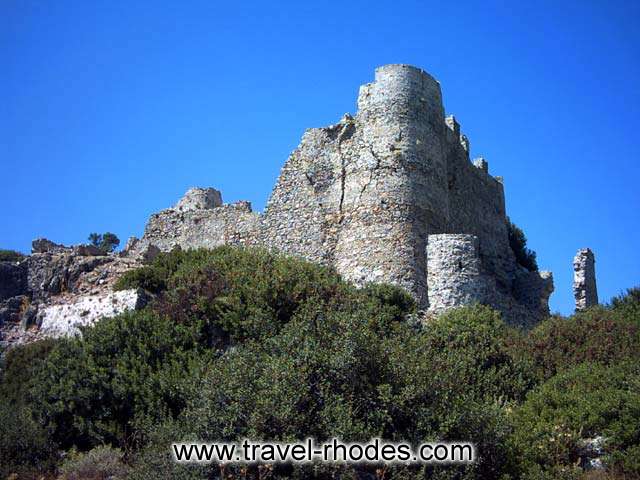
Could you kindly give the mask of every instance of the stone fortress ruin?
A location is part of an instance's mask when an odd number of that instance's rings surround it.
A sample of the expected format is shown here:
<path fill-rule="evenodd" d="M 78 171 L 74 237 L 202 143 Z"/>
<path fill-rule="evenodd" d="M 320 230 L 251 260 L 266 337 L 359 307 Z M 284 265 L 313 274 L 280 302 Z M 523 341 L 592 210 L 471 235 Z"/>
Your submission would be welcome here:
<path fill-rule="evenodd" d="M 511 323 L 530 324 L 548 314 L 548 299 L 554 288 L 550 272 L 531 272 L 518 265 L 509 245 L 502 178 L 491 176 L 485 159 L 469 160 L 469 144 L 454 116 L 445 117 L 439 82 L 421 69 L 407 65 L 387 65 L 376 69 L 375 81 L 360 87 L 355 117 L 347 114 L 336 125 L 306 130 L 300 145 L 286 161 L 263 215 L 254 214 L 246 201 L 224 206 L 217 190 L 192 189 L 176 206 L 152 216 L 141 239 L 130 246 L 131 255 L 141 255 L 148 247 L 166 251 L 178 245 L 187 248 L 234 244 L 262 246 L 333 267 L 346 278 L 359 284 L 374 281 L 392 283 L 406 288 L 429 313 L 438 313 L 451 307 L 479 302 L 496 307 Z M 197 200 L 209 194 L 211 201 Z"/>
<path fill-rule="evenodd" d="M 374 81 L 360 87 L 355 117 L 347 114 L 335 125 L 306 130 L 301 141 L 284 165 L 263 214 L 254 213 L 248 201 L 224 204 L 220 192 L 212 188 L 191 188 L 175 206 L 150 216 L 142 238 L 131 238 L 122 252 L 106 256 L 83 247 L 66 247 L 44 240 L 35 241 L 32 255 L 19 264 L 0 266 L 0 298 L 0 326 L 18 341 L 27 341 L 22 333 L 29 324 L 45 334 L 56 335 L 74 332 L 77 326 L 144 305 L 144 292 L 111 292 L 111 285 L 120 274 L 149 260 L 160 251 L 229 245 L 259 246 L 333 267 L 346 279 L 361 285 L 370 282 L 386 282 L 401 286 L 414 296 L 426 319 L 453 307 L 481 303 L 499 310 L 508 323 L 528 327 L 549 314 L 548 299 L 554 288 L 551 272 L 530 271 L 518 264 L 510 246 L 502 177 L 492 177 L 485 159 L 470 160 L 469 141 L 453 116 L 445 117 L 439 82 L 421 69 L 408 65 L 394 64 L 377 68 Z M 576 305 L 578 310 L 597 303 L 593 254 L 588 249 L 579 251 L 574 263 Z"/>

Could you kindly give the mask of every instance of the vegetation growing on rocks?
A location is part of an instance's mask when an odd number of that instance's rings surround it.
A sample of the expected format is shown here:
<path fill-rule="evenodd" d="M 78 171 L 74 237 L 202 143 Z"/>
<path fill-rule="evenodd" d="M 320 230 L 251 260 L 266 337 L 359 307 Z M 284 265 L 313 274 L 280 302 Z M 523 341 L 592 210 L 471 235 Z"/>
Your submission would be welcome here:
<path fill-rule="evenodd" d="M 120 242 L 119 238 L 114 234 L 110 232 L 106 232 L 103 234 L 91 233 L 88 238 L 90 244 L 98 248 L 104 252 L 107 253 L 114 251 L 118 246 Z"/>
<path fill-rule="evenodd" d="M 19 261 L 25 258 L 25 255 L 19 252 L 14 250 L 0 249 L 0 261 L 10 261 L 12 262 Z"/>
<path fill-rule="evenodd" d="M 536 256 L 537 256 L 535 251 L 531 250 L 527 247 L 527 240 L 523 230 L 508 219 L 507 220 L 509 244 L 516 258 L 518 264 L 530 271 L 538 271 L 538 268 Z"/>
<path fill-rule="evenodd" d="M 145 288 L 155 299 L 143 310 L 107 319 L 83 330 L 82 337 L 37 343 L 14 349 L 5 356 L 0 383 L 0 478 L 16 472 L 20 478 L 31 478 L 37 472 L 71 478 L 219 478 L 218 465 L 180 466 L 171 460 L 169 445 L 172 441 L 193 439 L 231 441 L 243 438 L 283 440 L 338 437 L 348 442 L 376 437 L 415 444 L 436 440 L 468 440 L 476 444 L 480 460 L 471 466 L 390 466 L 383 478 L 512 479 L 587 478 L 585 443 L 598 436 L 604 439 L 599 459 L 607 468 L 608 478 L 632 478 L 640 474 L 637 458 L 640 442 L 639 301 L 636 288 L 617 298 L 611 306 L 594 308 L 568 318 L 552 317 L 526 333 L 506 326 L 496 311 L 480 306 L 452 310 L 422 326 L 417 322 L 414 302 L 403 290 L 387 285 L 352 286 L 330 269 L 258 250 L 224 247 L 213 250 L 176 251 L 158 256 L 152 264 L 125 274 L 118 283 L 119 288 Z M 377 465 L 334 465 L 275 465 L 267 478 L 375 478 Z M 230 465 L 225 471 L 231 478 L 254 478 L 258 465 L 244 472 Z"/>

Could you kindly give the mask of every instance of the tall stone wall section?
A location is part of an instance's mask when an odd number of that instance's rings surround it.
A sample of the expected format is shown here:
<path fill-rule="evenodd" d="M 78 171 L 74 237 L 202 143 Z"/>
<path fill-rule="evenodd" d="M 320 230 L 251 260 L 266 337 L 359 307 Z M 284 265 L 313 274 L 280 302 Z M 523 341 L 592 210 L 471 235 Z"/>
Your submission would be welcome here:
<path fill-rule="evenodd" d="M 596 284 L 595 267 L 595 257 L 593 253 L 590 249 L 579 249 L 573 261 L 574 274 L 573 289 L 575 300 L 575 308 L 579 311 L 598 304 L 598 297 Z"/>
<path fill-rule="evenodd" d="M 424 72 L 414 67 L 402 65 L 389 65 L 376 70 L 375 82 L 362 86 L 358 100 L 358 112 L 355 118 L 346 115 L 339 124 L 326 128 L 307 131 L 300 146 L 286 163 L 267 206 L 263 223 L 263 238 L 269 247 L 333 265 L 346 278 L 355 282 L 386 281 L 401 285 L 414 294 L 422 304 L 426 305 L 426 268 L 425 255 L 426 237 L 429 232 L 441 232 L 446 229 L 448 218 L 446 166 L 443 154 L 443 110 L 439 83 Z"/>

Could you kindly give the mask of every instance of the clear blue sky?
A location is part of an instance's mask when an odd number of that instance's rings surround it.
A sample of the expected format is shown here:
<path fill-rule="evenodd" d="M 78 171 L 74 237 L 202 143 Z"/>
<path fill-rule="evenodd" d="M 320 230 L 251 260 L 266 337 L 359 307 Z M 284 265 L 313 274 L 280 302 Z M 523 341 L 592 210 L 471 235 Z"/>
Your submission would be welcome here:
<path fill-rule="evenodd" d="M 354 112 L 358 86 L 372 80 L 375 66 L 390 63 L 410 63 L 424 68 L 441 81 L 446 111 L 456 115 L 471 143 L 472 155 L 486 157 L 492 174 L 504 176 L 508 213 L 525 231 L 543 269 L 553 270 L 556 286 L 551 309 L 569 314 L 573 305 L 571 290 L 572 258 L 578 248 L 589 245 L 596 253 L 600 297 L 605 301 L 627 287 L 640 284 L 640 160 L 638 154 L 640 98 L 640 3 L 627 1 L 569 2 L 406 2 L 342 1 L 338 2 L 94 1 L 6 0 L 0 3 L 0 172 L 0 247 L 29 251 L 31 239 L 41 236 L 69 244 L 83 242 L 90 231 L 114 231 L 124 242 L 129 235 L 141 235 L 148 215 L 173 204 L 189 186 L 213 186 L 222 190 L 224 201 L 249 200 L 261 212 L 281 167 L 306 128 L 336 123 L 344 112 Z"/>

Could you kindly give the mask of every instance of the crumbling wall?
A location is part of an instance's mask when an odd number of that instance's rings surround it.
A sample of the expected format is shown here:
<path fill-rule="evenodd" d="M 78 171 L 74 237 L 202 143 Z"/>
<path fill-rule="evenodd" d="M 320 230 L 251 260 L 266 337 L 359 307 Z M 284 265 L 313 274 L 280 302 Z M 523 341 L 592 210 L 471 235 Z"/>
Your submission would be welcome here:
<path fill-rule="evenodd" d="M 140 240 L 130 239 L 125 250 L 126 254 L 131 257 L 142 256 L 151 246 L 163 251 L 169 251 L 175 247 L 187 248 L 214 248 L 224 244 L 241 245 L 250 245 L 256 243 L 259 232 L 259 216 L 252 212 L 250 203 L 243 201 L 232 204 L 223 204 L 220 192 L 212 188 L 195 188 L 189 190 L 175 206 L 152 215 L 145 228 L 144 235 Z"/>
<path fill-rule="evenodd" d="M 460 133 L 460 127 L 454 116 L 446 118 L 447 127 L 446 144 L 448 190 L 450 210 L 449 224 L 446 231 L 453 233 L 469 233 L 477 236 L 479 240 L 479 252 L 482 262 L 482 268 L 485 273 L 495 276 L 498 288 L 508 291 L 511 287 L 516 267 L 515 258 L 509 245 L 503 186 L 501 179 L 496 179 L 489 174 L 488 162 L 481 158 L 472 163 L 469 159 L 469 141 L 462 141 L 464 136 Z"/>
<path fill-rule="evenodd" d="M 573 261 L 574 274 L 573 288 L 576 310 L 583 310 L 587 308 L 598 304 L 598 299 L 596 283 L 595 268 L 595 258 L 593 252 L 588 248 L 579 249 Z"/>

